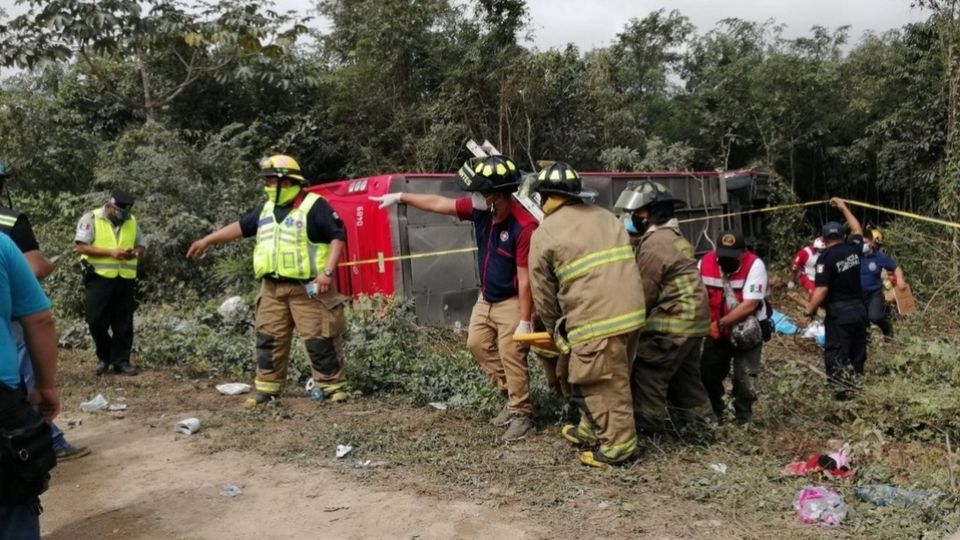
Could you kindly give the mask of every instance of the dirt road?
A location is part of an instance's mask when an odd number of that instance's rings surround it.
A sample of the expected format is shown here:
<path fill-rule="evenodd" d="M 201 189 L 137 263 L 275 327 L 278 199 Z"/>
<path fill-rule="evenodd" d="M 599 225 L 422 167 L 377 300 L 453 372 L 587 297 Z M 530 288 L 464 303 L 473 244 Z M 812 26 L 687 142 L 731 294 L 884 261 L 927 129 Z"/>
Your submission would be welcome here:
<path fill-rule="evenodd" d="M 56 467 L 51 490 L 44 496 L 43 532 L 45 538 L 69 540 L 116 538 L 130 539 L 331 538 L 343 539 L 378 538 L 544 538 L 550 530 L 509 511 L 481 506 L 471 502 L 444 501 L 402 492 L 371 489 L 324 469 L 310 471 L 283 464 L 271 464 L 252 452 L 225 451 L 206 455 L 196 439 L 172 433 L 173 419 L 152 427 L 127 419 L 85 415 L 83 424 L 67 433 L 75 443 L 92 445 L 94 454 Z M 222 486 L 231 484 L 241 487 L 243 493 L 233 498 L 219 495 Z"/>

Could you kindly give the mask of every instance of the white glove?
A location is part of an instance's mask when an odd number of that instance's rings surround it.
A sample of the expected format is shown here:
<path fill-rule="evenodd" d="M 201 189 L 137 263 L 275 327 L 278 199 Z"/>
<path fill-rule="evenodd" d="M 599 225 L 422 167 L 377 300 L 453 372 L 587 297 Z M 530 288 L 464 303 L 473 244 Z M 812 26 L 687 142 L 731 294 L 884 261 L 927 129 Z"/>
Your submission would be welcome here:
<path fill-rule="evenodd" d="M 382 196 L 370 196 L 369 199 L 380 203 L 378 209 L 385 209 L 391 206 L 402 203 L 401 202 L 402 193 L 389 193 Z"/>
<path fill-rule="evenodd" d="M 518 325 L 514 333 L 515 337 L 517 335 L 528 334 L 533 333 L 533 327 L 531 321 L 525 321 L 521 320 Z"/>

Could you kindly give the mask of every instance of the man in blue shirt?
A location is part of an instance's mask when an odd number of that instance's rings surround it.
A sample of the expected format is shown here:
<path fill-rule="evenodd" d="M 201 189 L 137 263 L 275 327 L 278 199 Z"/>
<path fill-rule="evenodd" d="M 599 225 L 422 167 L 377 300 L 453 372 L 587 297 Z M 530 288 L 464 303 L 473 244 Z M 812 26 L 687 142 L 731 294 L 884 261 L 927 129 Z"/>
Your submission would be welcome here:
<path fill-rule="evenodd" d="M 8 236 L 0 234 L 0 397 L 11 406 L 4 406 L 0 415 L 0 429 L 12 430 L 24 427 L 23 421 L 33 422 L 38 415 L 48 422 L 54 420 L 60 409 L 60 401 L 56 383 L 57 361 L 57 338 L 49 301 L 43 292 L 24 256 Z M 39 539 L 39 503 L 36 495 L 31 495 L 28 500 L 0 500 L 0 538 Z M 22 387 L 16 343 L 12 334 L 12 326 L 15 321 L 20 323 L 33 364 L 36 382 L 30 397 L 36 408 L 29 405 Z M 0 454 L 0 476 L 5 484 L 9 481 L 13 462 Z"/>
<path fill-rule="evenodd" d="M 864 300 L 870 322 L 876 325 L 881 329 L 885 341 L 890 341 L 893 336 L 893 327 L 886 308 L 882 271 L 892 272 L 895 277 L 895 286 L 901 290 L 906 290 L 907 284 L 902 270 L 892 258 L 881 250 L 883 235 L 881 229 L 869 229 L 864 233 L 865 247 L 860 268 L 860 276 Z"/>

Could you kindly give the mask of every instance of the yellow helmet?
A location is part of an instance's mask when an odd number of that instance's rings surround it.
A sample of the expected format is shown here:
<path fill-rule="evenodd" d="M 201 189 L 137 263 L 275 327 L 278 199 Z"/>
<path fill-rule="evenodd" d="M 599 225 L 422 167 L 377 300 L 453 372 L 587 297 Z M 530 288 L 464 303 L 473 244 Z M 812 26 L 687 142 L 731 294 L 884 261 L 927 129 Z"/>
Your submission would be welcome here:
<path fill-rule="evenodd" d="M 275 176 L 282 179 L 287 178 L 305 182 L 305 178 L 302 176 L 300 167 L 296 160 L 289 156 L 281 154 L 275 154 L 261 160 L 259 164 L 262 176 L 267 177 Z"/>
<path fill-rule="evenodd" d="M 884 235 L 882 229 L 878 228 L 871 228 L 873 229 L 868 229 L 868 233 L 869 237 L 873 240 L 873 242 L 879 245 L 882 245 L 884 241 Z"/>

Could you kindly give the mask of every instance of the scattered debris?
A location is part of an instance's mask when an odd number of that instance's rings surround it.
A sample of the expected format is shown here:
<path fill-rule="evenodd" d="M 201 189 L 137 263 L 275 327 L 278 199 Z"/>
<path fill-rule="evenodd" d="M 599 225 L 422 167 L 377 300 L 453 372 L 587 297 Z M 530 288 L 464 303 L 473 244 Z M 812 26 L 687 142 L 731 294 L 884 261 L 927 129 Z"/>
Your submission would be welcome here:
<path fill-rule="evenodd" d="M 793 504 L 798 517 L 803 523 L 811 524 L 818 523 L 824 527 L 830 528 L 838 526 L 845 519 L 848 508 L 841 495 L 825 487 L 819 486 L 806 486 L 798 494 Z"/>
<path fill-rule="evenodd" d="M 350 453 L 353 449 L 353 447 L 349 445 L 338 445 L 336 451 L 336 459 L 340 459 L 344 457 Z"/>
<path fill-rule="evenodd" d="M 123 411 L 127 410 L 128 406 L 127 404 L 123 403 L 116 403 L 108 405 L 108 410 L 112 412 Z"/>
<path fill-rule="evenodd" d="M 105 409 L 108 405 L 108 401 L 102 394 L 99 394 L 89 401 L 81 403 L 80 407 L 82 411 L 91 413 Z"/>
<path fill-rule="evenodd" d="M 784 474 L 796 476 L 805 476 L 811 473 L 822 471 L 830 477 L 841 479 L 846 479 L 852 477 L 854 473 L 853 469 L 854 459 L 850 445 L 846 442 L 838 451 L 827 454 L 813 454 L 805 461 L 799 461 L 788 464 L 784 470 Z"/>
<path fill-rule="evenodd" d="M 696 527 L 719 527 L 723 526 L 723 522 L 721 520 L 713 519 L 708 520 L 703 520 L 694 522 L 693 525 Z"/>
<path fill-rule="evenodd" d="M 936 501 L 940 496 L 940 494 L 916 490 L 909 490 L 890 485 L 880 484 L 882 485 L 871 485 L 856 487 L 853 494 L 860 500 L 874 504 L 878 506 L 886 506 L 907 507 L 921 505 Z"/>
<path fill-rule="evenodd" d="M 360 417 L 369 416 L 377 413 L 377 411 L 351 411 L 343 413 L 347 416 L 356 417 Z"/>
<path fill-rule="evenodd" d="M 598 508 L 603 509 L 609 508 L 613 504 L 609 501 L 604 500 L 606 501 L 602 501 L 598 504 Z"/>
<path fill-rule="evenodd" d="M 82 419 L 77 418 L 79 419 L 71 419 L 67 421 L 67 426 L 70 427 L 77 427 L 81 425 L 82 425 Z"/>
<path fill-rule="evenodd" d="M 176 424 L 175 431 L 182 434 L 191 435 L 200 430 L 201 423 L 199 419 L 194 417 L 187 418 L 180 421 Z"/>
<path fill-rule="evenodd" d="M 379 468 L 387 466 L 389 463 L 385 461 L 374 461 L 369 459 L 364 461 L 357 460 L 353 465 L 353 468 Z"/>
<path fill-rule="evenodd" d="M 440 402 L 430 402 L 428 405 L 438 410 L 443 411 L 447 410 L 448 407 L 446 403 Z"/>
<path fill-rule="evenodd" d="M 242 492 L 241 488 L 235 485 L 226 485 L 221 488 L 220 493 L 221 496 L 230 497 L 235 497 L 243 493 Z"/>
<path fill-rule="evenodd" d="M 221 394 L 226 395 L 238 395 L 250 392 L 252 388 L 250 384 L 244 383 L 224 383 L 216 386 L 216 390 Z"/>
<path fill-rule="evenodd" d="M 720 474 L 726 474 L 728 467 L 725 463 L 715 463 L 709 465 L 710 469 L 711 469 Z"/>

